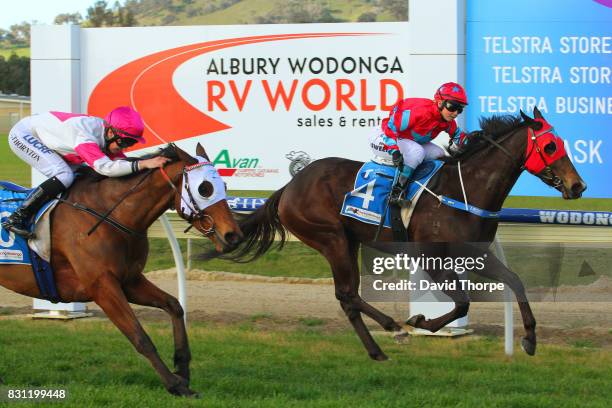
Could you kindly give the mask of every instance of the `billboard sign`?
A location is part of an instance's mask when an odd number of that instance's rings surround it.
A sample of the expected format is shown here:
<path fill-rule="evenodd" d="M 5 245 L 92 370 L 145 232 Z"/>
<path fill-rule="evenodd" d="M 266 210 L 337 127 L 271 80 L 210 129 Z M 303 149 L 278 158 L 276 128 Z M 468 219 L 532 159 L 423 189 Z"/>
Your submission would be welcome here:
<path fill-rule="evenodd" d="M 520 109 L 530 115 L 536 105 L 564 140 L 568 154 L 588 186 L 585 197 L 612 198 L 612 187 L 607 178 L 612 172 L 612 144 L 609 130 L 612 126 L 612 39 L 610 28 L 612 21 L 612 1 L 594 1 L 548 0 L 536 1 L 520 0 L 507 3 L 474 0 L 467 3 L 467 52 L 466 67 L 468 92 L 472 101 L 468 110 L 467 129 L 477 129 L 479 116 L 518 114 Z M 511 192 L 515 195 L 545 195 L 558 196 L 557 190 L 543 190 L 540 181 L 525 173 Z"/>
<path fill-rule="evenodd" d="M 368 135 L 386 115 L 391 106 L 400 98 L 406 97 L 409 60 L 407 49 L 396 45 L 409 43 L 407 23 L 382 23 L 378 24 L 356 24 L 269 26 L 148 27 L 115 29 L 82 29 L 81 41 L 82 81 L 82 105 L 90 114 L 102 116 L 116 106 L 131 105 L 143 115 L 146 125 L 147 148 L 174 141 L 191 152 L 198 141 L 202 143 L 232 189 L 277 189 L 291 179 L 297 154 L 310 161 L 329 156 L 338 156 L 361 160 L 369 159 Z M 111 52 L 103 51 L 113 44 L 122 44 Z"/>

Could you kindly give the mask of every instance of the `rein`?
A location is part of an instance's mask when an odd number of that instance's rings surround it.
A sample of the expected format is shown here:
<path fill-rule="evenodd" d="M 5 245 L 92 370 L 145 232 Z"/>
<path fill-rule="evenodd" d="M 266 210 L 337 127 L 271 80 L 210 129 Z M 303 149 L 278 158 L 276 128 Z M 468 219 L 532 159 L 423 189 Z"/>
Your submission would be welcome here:
<path fill-rule="evenodd" d="M 152 173 L 152 169 L 147 169 L 144 176 L 134 185 L 128 190 L 126 192 L 102 217 L 90 230 L 87 234 L 88 236 L 92 234 L 102 222 L 104 222 L 110 215 L 125 199 L 129 195 L 139 186 L 143 183 L 148 176 Z M 141 235 L 145 235 L 142 232 Z"/>
<path fill-rule="evenodd" d="M 145 236 L 146 234 L 132 230 L 109 216 L 109 213 L 105 214 L 102 214 L 94 210 L 79 203 L 71 202 L 61 198 L 57 198 L 58 202 L 69 205 L 74 208 L 81 211 L 85 212 L 101 220 L 96 224 L 96 228 L 100 223 L 105 222 L 114 227 L 120 231 L 130 235 L 137 236 Z M 94 228 L 88 232 L 88 236 L 95 229 Z"/>
<path fill-rule="evenodd" d="M 513 135 L 514 132 L 507 134 L 498 141 L 495 140 L 488 135 L 483 133 L 479 136 L 504 153 L 511 161 L 515 168 L 519 168 L 521 172 L 526 169 L 526 163 L 532 155 L 534 149 L 540 156 L 545 166 L 544 170 L 536 175 L 543 180 L 549 182 L 554 187 L 558 187 L 562 182 L 553 172 L 542 151 L 537 143 L 537 138 L 552 131 L 552 128 L 538 134 L 536 134 L 532 128 L 528 127 L 528 137 L 533 142 L 530 151 L 526 154 L 524 162 L 521 164 L 510 152 L 510 151 L 501 144 Z M 499 211 L 491 211 L 479 208 L 468 203 L 461 172 L 460 162 L 458 162 L 458 167 L 459 177 L 464 199 L 464 204 L 443 195 L 436 194 L 417 181 L 417 183 L 436 198 L 441 204 L 476 215 L 482 218 L 499 218 Z"/>
<path fill-rule="evenodd" d="M 58 201 L 62 203 L 67 204 L 78 210 L 83 211 L 98 218 L 98 222 L 88 231 L 87 236 L 91 235 L 99 226 L 101 223 L 105 222 L 121 231 L 130 235 L 145 236 L 146 234 L 141 232 L 135 231 L 115 220 L 109 217 L 110 215 L 125 199 L 129 195 L 139 186 L 141 185 L 152 172 L 152 170 L 148 169 L 143 177 L 134 185 L 128 190 L 122 196 L 106 213 L 102 214 L 95 210 L 78 203 L 59 198 Z"/>

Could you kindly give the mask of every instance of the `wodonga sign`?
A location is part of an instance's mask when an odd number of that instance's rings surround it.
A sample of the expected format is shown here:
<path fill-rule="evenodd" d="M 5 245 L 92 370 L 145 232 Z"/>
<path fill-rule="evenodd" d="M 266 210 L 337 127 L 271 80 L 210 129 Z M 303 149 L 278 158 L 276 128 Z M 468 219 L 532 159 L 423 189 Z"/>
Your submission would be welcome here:
<path fill-rule="evenodd" d="M 328 156 L 338 156 L 362 160 L 369 159 L 368 137 L 398 99 L 409 96 L 431 97 L 439 81 L 462 80 L 462 50 L 458 50 L 456 38 L 436 44 L 428 40 L 435 37 L 427 22 L 427 10 L 417 27 L 412 23 L 383 23 L 162 27 L 83 29 L 77 26 L 34 26 L 32 47 L 33 111 L 64 110 L 103 116 L 116 106 L 130 105 L 142 114 L 146 124 L 147 149 L 172 141 L 191 151 L 198 141 L 203 144 L 232 189 L 276 189 L 289 181 L 293 173 L 309 161 Z"/>

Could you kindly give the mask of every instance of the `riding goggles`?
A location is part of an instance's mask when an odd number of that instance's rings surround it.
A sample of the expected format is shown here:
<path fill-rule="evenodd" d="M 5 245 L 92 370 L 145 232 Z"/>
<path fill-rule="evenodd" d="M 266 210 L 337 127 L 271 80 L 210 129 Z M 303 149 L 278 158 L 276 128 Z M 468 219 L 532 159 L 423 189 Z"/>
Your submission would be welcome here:
<path fill-rule="evenodd" d="M 458 112 L 458 114 L 462 114 L 464 107 L 465 106 L 457 102 L 446 100 L 444 102 L 444 108 L 448 110 L 450 112 Z"/>

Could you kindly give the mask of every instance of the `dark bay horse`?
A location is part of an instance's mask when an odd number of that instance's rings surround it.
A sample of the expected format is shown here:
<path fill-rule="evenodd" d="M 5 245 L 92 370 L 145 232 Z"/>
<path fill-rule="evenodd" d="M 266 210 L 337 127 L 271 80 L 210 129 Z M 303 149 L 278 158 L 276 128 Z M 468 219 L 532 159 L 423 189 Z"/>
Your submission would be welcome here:
<path fill-rule="evenodd" d="M 65 198 L 66 202 L 58 204 L 51 215 L 52 256 L 51 261 L 60 298 L 65 302 L 96 302 L 110 319 L 129 340 L 137 351 L 147 358 L 159 375 L 166 389 L 173 394 L 183 396 L 196 395 L 189 388 L 191 355 L 183 317 L 183 310 L 176 298 L 158 288 L 142 274 L 148 254 L 147 228 L 169 208 L 173 208 L 194 227 L 213 241 L 218 251 L 230 250 L 240 242 L 242 234 L 231 214 L 225 198 L 225 187 L 219 175 L 208 159 L 202 146 L 198 144 L 196 151 L 199 160 L 170 144 L 158 154 L 171 159 L 164 169 L 151 170 L 120 178 L 95 178 L 89 176 L 77 179 Z M 176 372 L 172 373 L 159 356 L 153 343 L 137 319 L 129 303 L 161 308 L 171 316 L 175 343 L 174 361 Z M 22 265 L 1 265 L 0 270 L 0 285 L 21 294 L 33 297 L 41 297 L 31 267 Z M 109 216 L 126 229 L 122 231 L 104 221 L 89 235 L 98 218 L 77 209 L 68 203 L 77 203 L 103 214 L 117 205 Z M 190 186 L 188 193 L 181 196 L 186 185 Z"/>
<path fill-rule="evenodd" d="M 356 174 L 363 163 L 342 158 L 326 158 L 314 162 L 301 171 L 286 185 L 271 196 L 263 206 L 239 224 L 245 236 L 244 243 L 224 258 L 245 262 L 257 258 L 270 248 L 279 236 L 281 247 L 286 237 L 285 229 L 322 254 L 330 263 L 335 286 L 335 294 L 342 308 L 371 357 L 376 360 L 383 360 L 387 358 L 370 334 L 362 319 L 362 313 L 370 317 L 388 331 L 395 332 L 397 337 L 406 335 L 399 324 L 363 300 L 358 293 L 360 278 L 357 259 L 360 244 L 373 241 L 377 227 L 340 215 L 340 210 L 345 194 L 353 189 Z M 427 185 L 434 192 L 464 202 L 459 180 L 460 166 L 469 203 L 483 209 L 498 211 L 525 167 L 548 184 L 562 192 L 564 199 L 579 198 L 586 187 L 565 152 L 562 141 L 536 108 L 533 119 L 521 112 L 521 117 L 507 116 L 481 119 L 484 135 L 469 141 L 467 150 L 454 159 L 447 159 L 447 163 Z M 416 205 L 408 231 L 411 242 L 493 242 L 498 225 L 498 220 L 483 218 L 439 204 L 434 196 L 424 193 Z M 516 295 L 526 332 L 521 344 L 527 354 L 534 355 L 536 347 L 535 322 L 520 279 L 490 253 L 487 269 L 476 273 L 502 282 L 509 286 Z M 467 294 L 455 291 L 447 294 L 455 301 L 455 308 L 442 316 L 430 320 L 421 315 L 413 316 L 408 321 L 409 325 L 435 332 L 452 321 L 467 314 L 469 306 Z M 457 281 L 457 273 L 428 270 L 428 274 L 437 282 Z M 392 241 L 391 230 L 386 228 L 379 238 L 383 241 Z"/>

